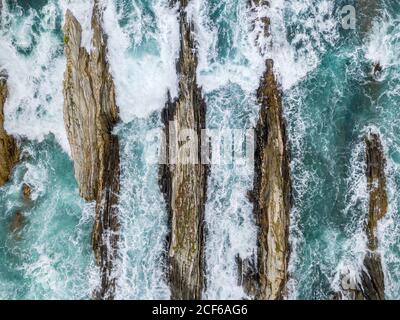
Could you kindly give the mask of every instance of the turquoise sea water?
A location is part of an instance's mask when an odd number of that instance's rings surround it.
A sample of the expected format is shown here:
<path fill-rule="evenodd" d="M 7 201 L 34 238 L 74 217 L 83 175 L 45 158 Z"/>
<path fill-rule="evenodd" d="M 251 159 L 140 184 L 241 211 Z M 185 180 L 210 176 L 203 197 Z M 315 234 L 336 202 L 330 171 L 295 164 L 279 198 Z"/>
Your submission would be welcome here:
<path fill-rule="evenodd" d="M 255 126 L 258 110 L 255 95 L 267 56 L 274 59 L 278 79 L 282 86 L 285 115 L 288 127 L 293 185 L 293 208 L 291 214 L 291 245 L 289 298 L 328 299 L 337 288 L 341 274 L 357 275 L 366 250 L 363 229 L 367 202 L 363 137 L 370 130 L 380 133 L 385 147 L 390 204 L 388 215 L 379 228 L 380 249 L 383 255 L 387 298 L 400 299 L 400 225 L 398 200 L 400 152 L 399 112 L 400 98 L 400 4 L 390 0 L 370 1 L 378 5 L 361 7 L 357 0 L 272 0 L 269 8 L 252 11 L 244 0 L 192 0 L 187 11 L 194 27 L 199 59 L 197 75 L 207 103 L 207 127 L 222 133 L 225 128 L 246 129 Z M 86 204 L 80 199 L 64 130 L 62 84 L 64 67 L 62 24 L 64 11 L 69 7 L 83 25 L 85 47 L 90 47 L 90 0 L 57 0 L 21 1 L 1 0 L 3 5 L 0 27 L 0 68 L 8 70 L 10 95 L 6 105 L 6 129 L 21 139 L 22 159 L 8 184 L 0 189 L 0 299 L 89 298 L 98 280 L 90 243 L 94 204 Z M 117 299 L 169 299 L 169 291 L 164 275 L 165 239 L 168 229 L 164 200 L 158 188 L 157 166 L 146 162 L 146 153 L 160 142 L 152 138 L 161 126 L 159 115 L 169 90 L 173 98 L 177 93 L 177 79 L 175 64 L 179 51 L 179 33 L 176 8 L 168 6 L 168 0 L 105 0 L 104 27 L 108 36 L 109 60 L 116 87 L 122 122 L 116 129 L 121 145 L 121 193 L 120 208 L 121 238 L 117 269 Z M 205 298 L 226 299 L 247 297 L 237 281 L 236 257 L 247 258 L 255 254 L 257 233 L 247 192 L 252 187 L 253 173 L 248 168 L 233 164 L 211 166 L 206 209 L 207 240 L 205 249 L 206 275 Z M 340 9 L 347 4 L 355 5 L 357 16 L 356 30 L 344 30 L 340 23 Z M 271 17 L 271 44 L 260 39 L 257 18 L 265 13 Z M 25 204 L 20 193 L 24 182 L 32 187 L 32 203 Z M 20 231 L 12 232 L 10 227 L 17 211 L 25 217 Z M 382 75 L 374 79 L 372 70 L 377 62 L 383 67 Z"/>
<path fill-rule="evenodd" d="M 379 10 L 364 12 L 372 22 L 370 30 L 344 30 L 337 27 L 338 36 L 333 43 L 325 43 L 318 49 L 324 49 L 319 54 L 319 64 L 294 86 L 284 92 L 285 109 L 292 143 L 292 174 L 294 181 L 294 207 L 292 229 L 292 239 L 297 245 L 291 260 L 293 298 L 327 299 L 338 284 L 338 275 L 347 270 L 356 272 L 360 269 L 365 249 L 365 242 L 363 224 L 366 218 L 367 199 L 364 168 L 365 162 L 363 139 L 368 131 L 380 132 L 388 159 L 387 172 L 389 178 L 390 212 L 386 220 L 380 227 L 380 247 L 384 256 L 386 276 L 387 297 L 398 298 L 397 268 L 398 258 L 398 201 L 396 196 L 398 185 L 398 107 L 399 103 L 398 86 L 399 59 L 395 52 L 398 48 L 399 6 L 390 1 L 379 1 Z M 379 62 L 385 70 L 376 80 L 373 76 L 373 66 Z"/>

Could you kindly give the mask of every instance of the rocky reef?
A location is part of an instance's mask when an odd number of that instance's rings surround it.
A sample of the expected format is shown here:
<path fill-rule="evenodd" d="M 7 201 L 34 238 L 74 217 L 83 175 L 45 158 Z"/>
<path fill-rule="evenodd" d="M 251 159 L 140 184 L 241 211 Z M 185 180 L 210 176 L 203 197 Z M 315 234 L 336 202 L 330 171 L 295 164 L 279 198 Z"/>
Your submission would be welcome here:
<path fill-rule="evenodd" d="M 17 144 L 15 140 L 12 136 L 8 135 L 4 128 L 4 107 L 8 93 L 7 82 L 7 76 L 4 71 L 0 71 L 0 186 L 3 186 L 9 179 L 11 173 L 15 165 L 19 159 L 19 149 Z"/>
<path fill-rule="evenodd" d="M 285 121 L 283 117 L 282 94 L 274 73 L 273 59 L 266 59 L 266 68 L 259 85 L 257 96 L 260 107 L 259 117 L 255 130 L 255 160 L 253 190 L 249 192 L 250 199 L 253 203 L 253 209 L 258 229 L 258 248 L 256 261 L 242 261 L 239 270 L 243 275 L 242 284 L 245 290 L 249 295 L 261 300 L 275 300 L 284 299 L 286 295 L 286 284 L 288 279 L 289 233 L 291 198 L 291 189 L 288 146 Z M 258 37 L 268 38 L 270 34 L 270 20 L 268 16 L 257 16 L 255 23 L 259 20 L 263 27 Z M 249 0 L 248 3 L 251 10 L 256 10 L 261 6 L 269 7 L 269 0 Z"/>
<path fill-rule="evenodd" d="M 358 283 L 346 283 L 345 289 L 342 282 L 342 292 L 336 294 L 334 299 L 367 300 L 385 300 L 384 274 L 382 269 L 381 256 L 378 250 L 378 246 L 377 227 L 380 220 L 384 218 L 388 210 L 388 200 L 386 186 L 385 168 L 386 162 L 382 146 L 379 135 L 375 133 L 368 133 L 365 138 L 366 150 L 366 166 L 367 186 L 369 195 L 368 216 L 366 220 L 365 229 L 367 237 L 367 251 L 363 263 L 363 267 L 360 273 Z"/>
<path fill-rule="evenodd" d="M 178 97 L 172 102 L 170 98 L 162 113 L 166 143 L 166 163 L 160 166 L 160 186 L 165 196 L 170 222 L 170 235 L 168 241 L 168 274 L 171 290 L 171 299 L 201 299 L 203 287 L 203 242 L 204 232 L 203 227 L 208 170 L 208 166 L 201 163 L 201 129 L 205 127 L 206 106 L 200 89 L 197 85 L 196 74 L 197 62 L 195 41 L 192 36 L 193 27 L 189 21 L 185 11 L 188 1 L 182 0 L 180 4 L 179 20 L 181 37 L 181 49 L 177 69 L 179 76 L 179 90 Z M 195 136 L 186 133 L 188 128 L 196 132 Z"/>
<path fill-rule="evenodd" d="M 98 291 L 94 293 L 95 298 L 106 299 L 113 299 L 115 287 L 115 279 L 113 275 L 113 260 L 116 255 L 118 236 L 118 211 L 117 207 L 120 184 L 119 151 L 119 144 L 118 137 L 113 134 L 113 129 L 119 120 L 118 109 L 115 99 L 115 89 L 106 56 L 107 52 L 107 42 L 102 27 L 102 10 L 97 0 L 93 9 L 92 24 L 93 36 L 91 53 L 87 52 L 85 48 L 81 47 L 82 31 L 80 24 L 70 11 L 66 11 L 64 30 L 65 53 L 67 62 L 64 78 L 64 119 L 74 165 L 75 176 L 78 183 L 81 196 L 88 201 L 96 201 L 95 223 L 92 238 L 94 254 L 101 271 L 101 286 Z"/>
<path fill-rule="evenodd" d="M 388 201 L 386 185 L 385 168 L 386 162 L 381 142 L 379 136 L 373 133 L 369 133 L 365 139 L 366 147 L 367 173 L 367 178 L 369 197 L 369 209 L 366 227 L 366 231 L 368 242 L 368 251 L 364 259 L 364 264 L 365 268 L 362 272 L 361 277 L 361 281 L 362 293 L 365 299 L 370 300 L 382 300 L 385 298 L 384 291 L 384 275 L 382 270 L 381 257 L 378 251 L 377 224 L 386 214 L 388 210 Z"/>
<path fill-rule="evenodd" d="M 252 195 L 255 216 L 259 230 L 258 237 L 258 274 L 257 289 L 255 290 L 257 299 L 275 300 L 284 298 L 287 279 L 289 244 L 288 239 L 289 235 L 290 191 L 291 193 L 289 162 L 285 123 L 283 117 L 281 94 L 274 73 L 272 60 L 266 60 L 266 68 L 258 92 L 258 97 L 261 107 L 258 122 L 256 128 L 255 165 L 254 188 Z"/>

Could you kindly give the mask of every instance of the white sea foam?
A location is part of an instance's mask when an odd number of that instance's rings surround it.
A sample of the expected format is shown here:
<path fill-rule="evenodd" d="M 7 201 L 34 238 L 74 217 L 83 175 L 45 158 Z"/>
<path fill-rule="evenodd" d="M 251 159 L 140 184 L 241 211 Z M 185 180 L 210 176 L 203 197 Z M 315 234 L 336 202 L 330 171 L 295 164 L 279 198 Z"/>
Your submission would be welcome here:
<path fill-rule="evenodd" d="M 374 20 L 373 26 L 365 48 L 365 58 L 374 63 L 379 63 L 384 71 L 391 67 L 395 67 L 399 65 L 398 50 L 400 39 L 400 18 L 395 18 L 385 13 L 382 18 Z"/>
<path fill-rule="evenodd" d="M 365 129 L 359 137 L 359 141 L 355 146 L 351 155 L 349 173 L 346 182 L 346 196 L 345 198 L 346 206 L 343 211 L 344 215 L 348 221 L 346 224 L 346 238 L 339 248 L 333 249 L 340 254 L 340 259 L 336 262 L 336 266 L 333 279 L 331 281 L 331 287 L 334 292 L 342 292 L 344 298 L 348 297 L 343 289 L 342 283 L 345 279 L 350 281 L 354 285 L 360 283 L 360 276 L 364 267 L 363 264 L 364 258 L 367 251 L 367 239 L 365 229 L 365 224 L 367 217 L 369 196 L 367 187 L 366 166 L 366 151 L 364 138 L 366 133 L 374 130 L 373 126 Z"/>
<path fill-rule="evenodd" d="M 379 221 L 377 228 L 378 245 L 378 249 L 382 256 L 382 265 L 385 278 L 385 294 L 388 299 L 399 299 L 400 280 L 399 276 L 400 266 L 400 258 L 399 233 L 400 227 L 399 212 L 398 183 L 397 183 L 399 168 L 399 164 L 395 157 L 389 152 L 390 150 L 399 152 L 399 146 L 398 141 L 387 134 L 382 133 L 380 134 L 386 158 L 386 163 L 385 172 L 388 197 L 388 211 L 385 217 Z M 396 120 L 390 122 L 390 127 L 396 126 Z"/>
<path fill-rule="evenodd" d="M 92 33 L 91 26 L 91 16 L 93 1 L 89 0 L 50 0 L 48 4 L 37 10 L 31 8 L 25 12 L 19 7 L 12 12 L 9 11 L 10 7 L 4 2 L 2 24 L 0 34 L 0 45 L 2 49 L 0 53 L 0 69 L 6 69 L 8 76 L 9 96 L 6 103 L 5 112 L 5 126 L 7 131 L 16 136 L 22 136 L 35 140 L 42 141 L 49 133 L 53 133 L 64 150 L 69 153 L 69 147 L 63 123 L 63 78 L 65 67 L 65 59 L 63 53 L 63 44 L 57 33 L 56 25 L 57 17 L 61 14 L 63 19 L 66 9 L 70 9 L 82 25 L 83 36 L 82 45 L 90 51 Z M 40 21 L 39 26 L 35 27 L 41 31 L 35 32 L 33 26 L 36 20 Z"/>
<path fill-rule="evenodd" d="M 207 100 L 208 126 L 212 128 L 249 128 L 255 124 L 258 111 L 255 94 L 260 82 L 260 78 L 265 68 L 265 62 L 256 44 L 256 32 L 252 31 L 253 17 L 249 8 L 245 2 L 235 1 L 222 1 L 218 4 L 195 0 L 190 2 L 187 10 L 190 21 L 194 26 L 194 37 L 198 45 L 198 64 L 197 75 L 198 83 L 202 88 Z M 208 185 L 208 198 L 205 211 L 206 229 L 205 261 L 206 267 L 205 277 L 207 282 L 205 295 L 206 299 L 240 299 L 247 296 L 239 282 L 238 266 L 236 258 L 253 259 L 256 255 L 257 230 L 251 204 L 246 196 L 248 190 L 252 189 L 253 175 L 251 171 L 243 172 L 242 168 L 236 166 L 212 165 Z M 217 21 L 211 21 L 212 7 L 220 9 Z M 230 26 L 224 27 L 224 22 Z M 225 49 L 227 54 L 221 54 Z"/>
<path fill-rule="evenodd" d="M 217 23 L 229 23 L 231 28 L 228 32 L 232 32 L 232 38 L 229 44 L 222 44 L 218 43 L 219 30 L 217 25 L 213 25 L 209 20 L 208 11 L 210 4 L 199 0 L 194 0 L 189 2 L 187 10 L 189 19 L 194 23 L 194 30 L 195 38 L 198 43 L 198 82 L 205 92 L 211 92 L 224 87 L 230 84 L 238 84 L 246 94 L 251 95 L 255 93 L 258 87 L 262 73 L 265 68 L 265 61 L 255 44 L 257 33 L 251 30 L 254 21 L 254 17 L 246 3 L 239 3 L 236 1 L 222 1 L 219 5 L 225 7 L 224 12 Z M 229 51 L 233 53 L 226 58 L 221 60 L 218 51 L 218 45 L 222 45 L 227 46 Z M 226 12 L 230 12 L 232 16 L 228 17 Z"/>
<path fill-rule="evenodd" d="M 398 58 L 398 53 L 400 49 L 400 40 L 399 36 L 400 32 L 400 20 L 397 15 L 389 10 L 390 5 L 386 4 L 382 5 L 379 17 L 375 19 L 371 32 L 364 47 L 365 58 L 372 63 L 378 63 L 383 67 L 383 72 L 380 78 L 380 84 L 384 89 L 377 100 L 374 103 L 374 108 L 379 111 L 376 131 L 380 133 L 381 139 L 384 147 L 386 159 L 386 175 L 387 189 L 389 201 L 388 212 L 385 217 L 378 225 L 378 237 L 379 249 L 382 254 L 382 262 L 385 278 L 385 293 L 388 299 L 399 299 L 400 285 L 400 254 L 399 237 L 400 231 L 398 185 L 398 173 L 400 168 L 399 159 L 400 149 L 399 145 L 398 130 L 400 123 L 396 106 L 400 100 L 400 92 L 399 77 L 400 61 Z"/>
<path fill-rule="evenodd" d="M 85 48 L 89 53 L 92 48 L 92 38 L 93 34 L 91 24 L 94 0 L 60 0 L 59 4 L 62 9 L 63 15 L 63 21 L 64 19 L 65 13 L 68 9 L 72 12 L 75 17 L 79 22 L 82 28 L 82 35 L 81 46 Z"/>
<path fill-rule="evenodd" d="M 268 42 L 258 42 L 265 58 L 273 58 L 278 80 L 282 86 L 284 99 L 283 105 L 285 117 L 288 125 L 288 134 L 291 152 L 292 189 L 295 196 L 294 203 L 291 213 L 290 234 L 289 238 L 291 249 L 289 265 L 288 298 L 294 299 L 298 298 L 298 279 L 294 277 L 301 261 L 299 251 L 304 245 L 304 237 L 300 221 L 308 194 L 314 186 L 321 183 L 321 179 L 316 172 L 310 171 L 304 163 L 304 141 L 306 134 L 314 125 L 314 120 L 306 117 L 304 95 L 296 85 L 318 66 L 323 53 L 338 40 L 338 22 L 332 1 L 320 0 L 305 1 L 301 0 L 273 0 L 267 7 L 256 10 L 256 15 L 260 17 L 266 16 L 270 18 L 270 28 L 271 36 Z M 333 242 L 336 236 L 332 234 L 326 234 L 328 244 Z M 258 27 L 258 32 L 262 32 L 262 28 Z M 334 261 L 334 256 L 329 259 Z M 319 268 L 323 268 L 322 263 Z"/>
<path fill-rule="evenodd" d="M 74 184 L 71 185 L 65 181 L 72 181 L 72 172 L 68 174 L 60 173 L 60 165 L 57 160 L 69 162 L 64 153 L 47 141 L 42 144 L 33 143 L 23 144 L 21 152 L 26 160 L 17 166 L 10 183 L 6 185 L 2 191 L 6 193 L 6 199 L 11 201 L 5 202 L 7 215 L 12 215 L 16 212 L 21 212 L 25 218 L 16 242 L 15 235 L 10 234 L 7 238 L 6 248 L 19 262 L 5 260 L 3 264 L 14 271 L 15 277 L 5 282 L 3 289 L 4 297 L 8 298 L 43 299 L 78 299 L 89 298 L 91 294 L 91 289 L 88 285 L 89 278 L 92 273 L 89 260 L 91 252 L 89 240 L 89 231 L 93 221 L 93 209 L 92 204 L 85 205 L 81 199 Z M 31 187 L 31 201 L 27 202 L 22 200 L 21 191 L 24 182 Z"/>
<path fill-rule="evenodd" d="M 276 68 L 278 72 L 280 81 L 284 90 L 290 89 L 295 84 L 318 66 L 321 54 L 323 54 L 328 46 L 333 45 L 338 38 L 338 19 L 334 7 L 334 2 L 327 0 L 313 0 L 309 1 L 299 0 L 273 0 L 266 12 L 271 21 L 272 51 L 268 55 L 273 58 Z"/>
<path fill-rule="evenodd" d="M 398 216 L 399 209 L 398 192 L 398 187 L 396 182 L 397 174 L 399 171 L 399 164 L 389 158 L 387 161 L 386 171 L 388 196 L 389 202 L 388 212 L 384 219 L 379 222 L 377 235 L 378 237 L 379 249 L 382 254 L 382 265 L 385 278 L 385 294 L 388 299 L 399 299 L 400 285 L 400 280 L 399 276 L 400 272 L 400 260 L 399 256 L 400 248 L 399 244 L 400 224 Z"/>
<path fill-rule="evenodd" d="M 0 33 L 0 69 L 5 69 L 9 76 L 8 82 L 9 94 L 5 108 L 5 127 L 8 132 L 17 136 L 23 136 L 41 141 L 51 131 L 65 150 L 69 149 L 63 124 L 62 105 L 63 107 L 62 82 L 65 63 L 62 52 L 62 44 L 54 33 L 55 23 L 55 16 L 57 9 L 55 2 L 50 2 L 38 12 L 31 8 L 24 17 L 23 11 L 10 12 L 8 5 L 4 2 L 2 25 Z M 34 20 L 40 18 L 40 33 L 34 32 L 32 28 Z M 32 51 L 26 54 L 20 51 Z"/>
<path fill-rule="evenodd" d="M 105 30 L 109 37 L 108 55 L 112 72 L 116 86 L 117 100 L 122 121 L 128 122 L 137 117 L 146 117 L 154 111 L 162 108 L 166 101 L 168 89 L 173 97 L 177 95 L 177 85 L 176 62 L 179 52 L 179 29 L 176 8 L 168 8 L 168 1 L 162 0 L 156 0 L 153 5 L 155 21 L 150 18 L 148 12 L 138 4 L 133 3 L 133 8 L 131 12 L 120 9 L 117 13 L 116 3 L 121 1 L 108 2 L 104 15 L 104 24 Z M 122 26 L 118 21 L 123 18 L 129 22 Z"/>
<path fill-rule="evenodd" d="M 298 253 L 304 243 L 304 238 L 300 221 L 304 208 L 303 203 L 307 201 L 307 197 L 312 187 L 320 183 L 320 177 L 313 171 L 308 169 L 304 163 L 305 157 L 304 151 L 305 147 L 305 136 L 308 131 L 312 129 L 314 123 L 311 119 L 307 118 L 305 101 L 303 99 L 302 88 L 294 87 L 290 90 L 286 90 L 284 100 L 284 115 L 287 120 L 287 132 L 290 143 L 291 156 L 290 167 L 292 179 L 292 192 L 296 197 L 290 215 L 289 239 L 291 248 L 289 264 L 288 268 L 289 278 L 287 286 L 288 288 L 288 299 L 296 299 L 298 295 L 298 280 L 294 276 L 302 257 Z"/>
<path fill-rule="evenodd" d="M 170 295 L 169 288 L 165 280 L 166 276 L 164 262 L 168 229 L 166 209 L 164 199 L 158 185 L 158 166 L 145 163 L 144 148 L 149 146 L 145 138 L 152 126 L 150 120 L 137 120 L 128 127 L 120 128 L 121 154 L 121 187 L 119 213 L 119 217 L 121 225 L 121 238 L 119 243 L 117 265 L 117 289 L 116 295 L 118 299 L 169 299 Z"/>
<path fill-rule="evenodd" d="M 179 53 L 179 27 L 177 17 L 177 8 L 170 8 L 168 1 L 158 0 L 150 5 L 150 10 L 141 2 L 134 2 L 130 4 L 118 0 L 114 1 L 105 1 L 106 9 L 104 13 L 104 27 L 108 37 L 108 56 L 113 77 L 115 82 L 117 103 L 120 109 L 120 115 L 123 122 L 116 130 L 120 137 L 121 147 L 121 186 L 119 212 L 121 229 L 116 272 L 117 283 L 116 298 L 121 299 L 168 299 L 170 295 L 169 288 L 165 280 L 166 275 L 163 258 L 166 250 L 166 239 L 168 230 L 165 203 L 158 184 L 157 166 L 146 163 L 143 152 L 145 144 L 151 143 L 144 139 L 150 130 L 155 129 L 149 114 L 164 107 L 169 90 L 172 97 L 176 96 L 178 83 L 176 68 L 176 63 Z"/>

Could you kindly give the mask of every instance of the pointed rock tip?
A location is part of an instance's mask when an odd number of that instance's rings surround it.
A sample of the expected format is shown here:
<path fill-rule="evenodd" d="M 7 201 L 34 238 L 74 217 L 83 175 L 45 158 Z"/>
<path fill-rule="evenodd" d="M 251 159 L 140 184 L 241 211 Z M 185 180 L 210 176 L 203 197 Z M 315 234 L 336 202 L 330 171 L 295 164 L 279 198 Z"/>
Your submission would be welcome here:
<path fill-rule="evenodd" d="M 70 9 L 67 9 L 65 15 L 65 23 L 64 30 L 67 23 L 71 23 L 79 25 L 79 27 L 81 27 L 79 22 Z"/>

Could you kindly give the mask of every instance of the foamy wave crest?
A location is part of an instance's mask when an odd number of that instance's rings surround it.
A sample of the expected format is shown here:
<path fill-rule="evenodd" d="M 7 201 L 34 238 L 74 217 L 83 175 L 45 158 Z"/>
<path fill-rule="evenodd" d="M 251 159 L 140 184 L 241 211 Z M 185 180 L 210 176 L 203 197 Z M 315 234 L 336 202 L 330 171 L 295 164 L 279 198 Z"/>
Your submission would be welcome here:
<path fill-rule="evenodd" d="M 253 31 L 254 17 L 251 13 L 251 9 L 246 2 L 228 1 L 221 1 L 217 3 L 194 0 L 189 3 L 187 10 L 189 18 L 194 23 L 195 31 L 195 38 L 198 43 L 198 82 L 205 92 L 210 92 L 224 87 L 230 84 L 237 84 L 248 94 L 252 94 L 256 91 L 260 81 L 260 78 L 265 68 L 265 61 L 256 44 L 257 32 Z M 215 10 L 221 10 L 216 21 L 211 21 L 209 13 Z M 230 25 L 225 30 L 219 29 L 218 25 L 224 24 Z M 221 58 L 221 50 L 227 50 L 228 52 Z M 224 44 L 224 40 L 230 43 Z M 228 48 L 222 48 L 223 44 Z"/>
<path fill-rule="evenodd" d="M 399 45 L 400 41 L 400 18 L 391 15 L 387 13 L 383 13 L 383 16 L 375 20 L 366 47 L 365 58 L 375 63 L 379 63 L 384 70 L 393 67 L 398 67 L 400 63 L 398 56 Z"/>
<path fill-rule="evenodd" d="M 177 95 L 177 85 L 176 62 L 179 52 L 179 28 L 176 8 L 170 8 L 167 0 L 157 0 L 148 8 L 143 1 L 128 3 L 118 0 L 113 1 L 108 0 L 104 16 L 104 24 L 105 30 L 109 37 L 108 55 L 114 80 L 116 85 L 117 103 L 120 109 L 120 116 L 125 123 L 136 117 L 146 117 L 154 111 L 162 108 L 166 101 L 168 89 L 173 97 Z"/>
<path fill-rule="evenodd" d="M 367 240 L 365 226 L 366 220 L 368 216 L 368 207 L 369 195 L 367 187 L 366 164 L 366 157 L 365 136 L 368 132 L 375 131 L 375 127 L 369 127 L 364 129 L 358 139 L 359 142 L 354 146 L 351 157 L 348 177 L 346 179 L 346 194 L 345 201 L 346 205 L 342 212 L 347 220 L 345 233 L 347 237 L 337 250 L 340 255 L 331 284 L 332 290 L 336 293 L 341 292 L 344 299 L 347 299 L 347 292 L 343 290 L 342 282 L 345 280 L 354 285 L 360 283 L 360 276 L 364 267 L 363 263 L 365 255 L 367 251 Z"/>
<path fill-rule="evenodd" d="M 166 241 L 168 230 L 166 207 L 163 196 L 158 186 L 158 166 L 146 163 L 145 148 L 150 148 L 151 143 L 159 145 L 158 141 L 151 142 L 146 140 L 149 132 L 160 126 L 158 120 L 150 118 L 146 120 L 136 120 L 118 129 L 121 143 L 121 186 L 119 212 L 119 216 L 121 227 L 121 233 L 118 252 L 117 267 L 117 286 L 116 295 L 118 299 L 169 299 L 170 295 L 169 288 L 166 282 L 166 269 L 164 265 L 166 253 Z"/>
<path fill-rule="evenodd" d="M 69 150 L 63 122 L 63 98 L 62 91 L 65 62 L 63 55 L 63 46 L 61 38 L 56 33 L 56 18 L 61 14 L 55 1 L 51 1 L 39 10 L 31 9 L 25 11 L 17 5 L 11 12 L 11 7 L 4 3 L 2 24 L 0 30 L 0 69 L 5 69 L 8 74 L 9 95 L 5 108 L 5 127 L 8 132 L 16 136 L 23 136 L 41 141 L 49 132 L 54 133 L 58 141 L 65 150 Z"/>

